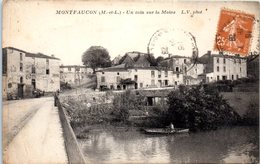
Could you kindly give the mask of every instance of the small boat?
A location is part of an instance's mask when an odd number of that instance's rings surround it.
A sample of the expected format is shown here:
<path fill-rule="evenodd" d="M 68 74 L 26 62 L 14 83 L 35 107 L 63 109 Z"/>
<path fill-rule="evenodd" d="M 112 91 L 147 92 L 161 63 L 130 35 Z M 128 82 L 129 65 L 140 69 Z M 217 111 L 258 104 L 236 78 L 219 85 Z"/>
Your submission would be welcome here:
<path fill-rule="evenodd" d="M 147 128 L 143 129 L 145 133 L 150 134 L 175 134 L 184 133 L 188 133 L 189 131 L 189 129 L 177 128 L 176 128 L 173 130 L 172 130 L 169 128 Z"/>

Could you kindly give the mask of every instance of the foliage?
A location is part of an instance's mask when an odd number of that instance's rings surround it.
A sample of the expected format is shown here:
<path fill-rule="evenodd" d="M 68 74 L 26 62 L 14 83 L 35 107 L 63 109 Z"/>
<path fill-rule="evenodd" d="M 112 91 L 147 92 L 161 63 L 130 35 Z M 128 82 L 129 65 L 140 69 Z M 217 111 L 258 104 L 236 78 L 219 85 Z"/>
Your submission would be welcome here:
<path fill-rule="evenodd" d="M 198 86 L 194 86 L 189 88 L 185 86 L 180 86 L 179 90 L 173 91 L 168 95 L 168 99 L 169 107 L 168 112 L 169 116 L 169 120 L 178 126 L 184 126 L 189 128 L 193 130 L 201 129 L 202 130 L 210 129 L 214 129 L 221 125 L 231 124 L 239 120 L 239 115 L 232 109 L 224 98 L 220 95 L 218 91 L 211 88 L 205 88 L 201 85 Z"/>
<path fill-rule="evenodd" d="M 96 69 L 96 68 L 101 67 L 107 67 L 111 66 L 111 62 L 109 52 L 104 48 L 100 46 L 92 46 L 84 52 L 82 56 L 82 60 L 83 64 L 92 68 L 93 70 L 94 73 Z"/>
<path fill-rule="evenodd" d="M 258 125 L 259 123 L 259 103 L 252 101 L 251 100 L 248 106 L 248 109 L 244 115 L 243 116 L 243 122 L 244 124 L 253 125 Z"/>
<path fill-rule="evenodd" d="M 156 61 L 157 65 L 162 61 L 164 60 L 164 57 L 160 56 L 156 58 Z"/>
<path fill-rule="evenodd" d="M 130 115 L 129 114 L 129 110 L 142 110 L 145 104 L 145 98 L 143 95 L 139 94 L 137 95 L 129 90 L 126 90 L 128 91 L 121 93 L 123 94 L 116 95 L 113 101 L 113 105 L 114 111 L 115 109 L 114 115 L 116 115 L 119 120 L 123 121 L 127 121 Z"/>
<path fill-rule="evenodd" d="M 62 91 L 69 90 L 73 89 L 72 88 L 70 84 L 66 82 L 61 81 L 60 83 L 60 87 Z"/>
<path fill-rule="evenodd" d="M 160 62 L 164 60 L 165 59 L 161 56 L 160 56 L 156 58 L 155 58 L 153 54 L 149 54 L 147 60 L 148 58 L 148 60 L 151 64 L 151 66 L 158 66 Z"/>

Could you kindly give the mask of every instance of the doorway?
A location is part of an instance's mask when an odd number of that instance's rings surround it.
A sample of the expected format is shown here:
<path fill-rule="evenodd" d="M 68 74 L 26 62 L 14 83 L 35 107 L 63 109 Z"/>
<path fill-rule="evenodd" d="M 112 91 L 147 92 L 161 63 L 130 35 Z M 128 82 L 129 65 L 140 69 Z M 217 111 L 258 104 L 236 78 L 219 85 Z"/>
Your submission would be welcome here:
<path fill-rule="evenodd" d="M 23 91 L 24 84 L 18 84 L 18 96 L 19 98 L 23 98 L 24 96 L 24 89 Z"/>

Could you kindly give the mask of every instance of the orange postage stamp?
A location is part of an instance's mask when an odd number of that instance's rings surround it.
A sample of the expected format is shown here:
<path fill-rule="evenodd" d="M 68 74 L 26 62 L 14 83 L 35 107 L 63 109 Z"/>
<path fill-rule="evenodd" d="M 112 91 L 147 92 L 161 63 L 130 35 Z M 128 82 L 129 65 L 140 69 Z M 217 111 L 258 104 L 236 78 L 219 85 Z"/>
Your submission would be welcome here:
<path fill-rule="evenodd" d="M 255 19 L 254 15 L 249 14 L 238 11 L 235 11 L 227 9 L 222 9 L 220 14 L 217 31 L 216 37 L 216 41 L 214 47 L 215 50 L 225 52 L 231 53 L 238 54 L 245 56 L 249 53 L 250 47 L 250 43 L 252 34 L 254 19 Z"/>

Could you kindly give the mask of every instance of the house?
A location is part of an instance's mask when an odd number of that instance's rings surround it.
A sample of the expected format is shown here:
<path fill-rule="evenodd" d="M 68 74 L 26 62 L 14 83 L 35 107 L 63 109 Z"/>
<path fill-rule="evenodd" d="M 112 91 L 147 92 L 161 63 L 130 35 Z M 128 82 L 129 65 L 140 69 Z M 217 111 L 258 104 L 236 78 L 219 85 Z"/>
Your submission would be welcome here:
<path fill-rule="evenodd" d="M 64 83 L 67 83 L 71 85 L 80 85 L 86 83 L 88 80 L 88 76 L 93 74 L 93 69 L 85 66 L 75 65 L 61 65 L 60 68 L 60 81 Z"/>
<path fill-rule="evenodd" d="M 60 59 L 53 56 L 50 56 L 39 53 L 38 54 L 26 52 L 26 51 L 11 47 L 3 48 L 3 65 L 2 63 L 3 71 L 3 98 L 7 98 L 9 96 L 21 98 L 26 97 L 32 97 L 32 90 L 37 89 L 47 92 L 53 92 L 60 89 L 60 70 L 59 72 Z"/>
<path fill-rule="evenodd" d="M 176 55 L 172 55 L 171 57 L 165 59 L 159 63 L 160 65 L 161 66 L 173 71 L 176 73 L 177 73 L 183 74 L 183 83 L 186 85 L 193 85 L 198 84 L 202 81 L 199 77 L 198 75 L 202 74 L 204 71 L 204 64 L 199 62 L 198 60 L 190 58 L 191 57 L 180 56 Z"/>
<path fill-rule="evenodd" d="M 175 86 L 183 83 L 183 74 L 178 72 L 172 71 L 165 68 L 155 67 L 151 65 L 148 59 L 148 54 L 140 53 L 133 58 L 129 55 L 127 53 L 121 61 L 120 64 L 115 66 L 103 69 L 96 72 L 97 78 L 97 88 L 102 90 L 102 89 L 106 88 L 119 90 L 126 89 L 137 89 L 165 87 L 171 86 Z"/>
<path fill-rule="evenodd" d="M 204 73 L 200 75 L 204 82 L 212 82 L 222 80 L 236 80 L 240 78 L 247 77 L 247 60 L 245 57 L 241 57 L 238 55 L 233 56 L 227 55 L 222 54 L 224 53 L 215 54 L 211 54 L 211 51 L 207 51 L 209 52 L 205 54 L 201 57 L 199 59 L 200 62 L 205 64 L 205 69 Z"/>

